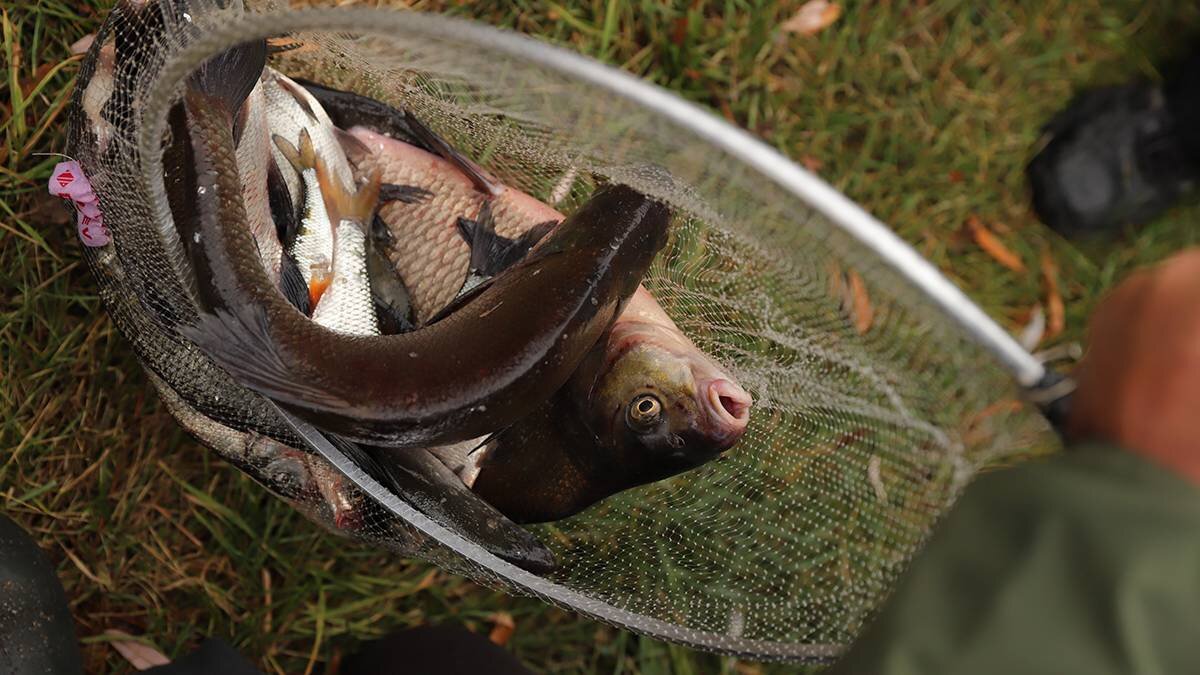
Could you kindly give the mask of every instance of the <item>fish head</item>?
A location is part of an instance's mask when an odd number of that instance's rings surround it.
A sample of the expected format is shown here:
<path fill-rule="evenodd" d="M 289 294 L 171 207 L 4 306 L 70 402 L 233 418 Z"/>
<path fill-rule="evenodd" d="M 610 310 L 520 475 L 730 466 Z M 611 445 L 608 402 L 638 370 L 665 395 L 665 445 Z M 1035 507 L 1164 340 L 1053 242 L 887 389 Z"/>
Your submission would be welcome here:
<path fill-rule="evenodd" d="M 619 321 L 611 330 L 603 350 L 604 358 L 588 394 L 588 424 L 598 444 L 609 449 L 607 461 L 624 475 L 637 478 L 636 483 L 653 482 L 705 464 L 735 445 L 747 429 L 752 398 L 724 369 L 681 336 L 659 325 L 632 321 Z"/>

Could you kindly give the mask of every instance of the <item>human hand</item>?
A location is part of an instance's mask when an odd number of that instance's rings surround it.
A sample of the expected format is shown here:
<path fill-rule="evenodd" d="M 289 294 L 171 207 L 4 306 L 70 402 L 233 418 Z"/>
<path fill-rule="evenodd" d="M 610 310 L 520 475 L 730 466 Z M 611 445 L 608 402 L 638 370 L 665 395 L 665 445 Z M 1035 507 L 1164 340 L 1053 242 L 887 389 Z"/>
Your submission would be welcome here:
<path fill-rule="evenodd" d="M 1200 247 L 1176 255 L 1156 267 L 1134 273 L 1104 300 L 1091 319 L 1088 350 L 1076 373 L 1077 389 L 1073 396 L 1067 429 L 1070 438 L 1113 441 L 1164 466 L 1200 485 Z"/>

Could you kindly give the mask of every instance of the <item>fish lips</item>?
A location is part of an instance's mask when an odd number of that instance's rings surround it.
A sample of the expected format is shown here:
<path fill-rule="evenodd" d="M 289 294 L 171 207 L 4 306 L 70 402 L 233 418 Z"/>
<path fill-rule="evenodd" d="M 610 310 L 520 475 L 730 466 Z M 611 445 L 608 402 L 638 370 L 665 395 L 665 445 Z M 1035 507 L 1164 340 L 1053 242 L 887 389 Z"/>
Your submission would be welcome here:
<path fill-rule="evenodd" d="M 719 454 L 732 447 L 741 439 L 748 427 L 753 399 L 747 391 L 731 380 L 724 378 L 699 381 L 697 389 L 700 407 L 704 412 L 697 424 L 698 431 L 715 449 L 715 454 Z"/>
<path fill-rule="evenodd" d="M 748 427 L 752 397 L 736 383 L 724 378 L 697 382 L 698 414 L 689 427 L 668 437 L 664 454 L 660 460 L 670 475 L 696 468 L 721 456 L 741 439 Z"/>

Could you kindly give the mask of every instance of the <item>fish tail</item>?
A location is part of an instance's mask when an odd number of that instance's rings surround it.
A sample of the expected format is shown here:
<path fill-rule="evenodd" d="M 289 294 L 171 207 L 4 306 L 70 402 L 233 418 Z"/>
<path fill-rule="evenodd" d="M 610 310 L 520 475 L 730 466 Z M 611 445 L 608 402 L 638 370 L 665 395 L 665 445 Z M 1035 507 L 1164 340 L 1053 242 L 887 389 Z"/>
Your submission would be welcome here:
<path fill-rule="evenodd" d="M 299 159 L 303 168 L 317 168 L 318 160 L 312 140 L 307 128 L 303 128 L 300 133 L 299 142 Z"/>
<path fill-rule="evenodd" d="M 346 221 L 360 223 L 365 229 L 371 222 L 379 201 L 381 179 L 378 171 L 374 172 L 363 186 L 353 193 L 346 189 L 340 180 L 331 173 L 322 161 L 317 161 L 317 177 L 331 223 Z"/>
<path fill-rule="evenodd" d="M 279 345 L 273 333 L 267 311 L 254 303 L 246 303 L 235 307 L 218 308 L 209 313 L 199 315 L 194 324 L 180 327 L 181 334 L 196 345 L 214 362 L 240 383 L 278 402 L 311 405 L 330 410 L 342 409 L 350 405 L 346 401 L 333 395 L 326 389 L 311 382 L 311 377 L 296 370 L 293 361 Z"/>
<path fill-rule="evenodd" d="M 265 40 L 256 40 L 237 45 L 211 58 L 199 67 L 188 80 L 189 89 L 204 95 L 210 105 L 220 106 L 232 117 L 236 115 L 258 82 L 266 65 L 267 47 Z"/>
<path fill-rule="evenodd" d="M 302 129 L 299 138 L 299 148 L 288 140 L 277 134 L 272 135 L 272 140 L 279 151 L 292 166 L 297 173 L 302 173 L 307 170 L 316 169 L 319 162 L 311 138 L 306 129 Z"/>
<path fill-rule="evenodd" d="M 298 172 L 302 172 L 299 150 L 288 140 L 277 134 L 272 134 L 272 140 L 276 147 L 293 168 Z"/>

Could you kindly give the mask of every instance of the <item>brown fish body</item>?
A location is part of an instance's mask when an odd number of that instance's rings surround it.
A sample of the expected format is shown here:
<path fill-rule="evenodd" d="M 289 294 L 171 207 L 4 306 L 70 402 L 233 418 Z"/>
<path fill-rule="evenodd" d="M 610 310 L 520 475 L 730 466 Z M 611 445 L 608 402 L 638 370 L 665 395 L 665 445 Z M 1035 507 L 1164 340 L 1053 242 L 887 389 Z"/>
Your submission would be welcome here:
<path fill-rule="evenodd" d="M 566 385 L 546 405 L 489 440 L 474 462 L 469 477 L 472 489 L 515 522 L 542 522 L 563 519 L 613 494 L 678 474 L 705 464 L 733 446 L 746 430 L 752 398 L 715 363 L 680 335 L 664 330 L 661 323 L 632 319 L 628 308 L 581 364 Z M 637 291 L 646 318 L 654 319 L 657 306 L 644 290 Z"/>
<path fill-rule="evenodd" d="M 412 204 L 396 201 L 380 205 L 379 215 L 391 226 L 394 243 L 389 256 L 409 290 L 418 322 L 423 322 L 452 300 L 462 285 L 471 251 L 459 234 L 456 223 L 458 217 L 475 217 L 487 196 L 476 189 L 471 180 L 448 161 L 413 145 L 392 139 L 361 127 L 354 127 L 349 132 L 371 152 L 361 156 L 352 156 L 357 176 L 365 176 L 377 171 L 385 183 L 417 186 L 432 193 L 427 198 Z M 537 223 L 564 220 L 562 213 L 518 190 L 505 188 L 491 201 L 498 234 L 515 238 Z"/>
<path fill-rule="evenodd" d="M 472 443 L 433 449 L 477 493 L 517 522 L 539 522 L 565 518 L 614 493 L 674 475 L 705 463 L 735 444 L 747 426 L 751 398 L 719 364 L 696 347 L 679 329 L 647 291 L 639 286 L 621 313 L 566 384 L 549 402 L 488 441 L 480 451 Z M 379 172 L 383 181 L 416 185 L 433 193 L 426 203 L 385 205 L 380 211 L 395 241 L 391 256 L 415 297 L 421 321 L 454 297 L 463 280 L 472 251 L 457 231 L 456 217 L 477 213 L 486 196 L 452 163 L 414 146 L 357 126 L 350 131 L 372 154 L 354 158 L 357 172 Z M 515 239 L 541 222 L 562 220 L 562 213 L 518 190 L 503 186 L 490 204 L 499 235 Z M 633 401 L 654 397 L 663 416 L 656 424 L 632 428 L 623 417 Z"/>
<path fill-rule="evenodd" d="M 389 254 L 412 294 L 418 321 L 423 321 L 453 299 L 467 271 L 471 250 L 459 234 L 455 224 L 458 216 L 476 214 L 487 197 L 476 189 L 470 180 L 448 161 L 410 144 L 384 136 L 363 127 L 354 127 L 349 132 L 370 150 L 372 154 L 356 158 L 355 173 L 363 177 L 377 171 L 384 182 L 417 186 L 429 190 L 433 195 L 418 204 L 394 202 L 382 206 L 379 213 L 390 228 L 394 244 Z M 614 324 L 613 331 L 627 340 L 633 335 L 660 344 L 697 363 L 707 379 L 729 378 L 722 367 L 690 341 L 647 290 L 639 285 Z M 519 190 L 504 185 L 502 192 L 491 201 L 497 234 L 511 238 L 517 238 L 541 222 L 564 220 L 565 216 L 554 208 Z"/>
<path fill-rule="evenodd" d="M 230 125 L 229 107 L 218 98 L 194 88 L 184 96 L 197 168 L 197 275 L 211 280 L 210 313 L 189 336 L 240 383 L 262 393 L 320 428 L 356 441 L 393 446 L 412 446 L 466 440 L 502 428 L 532 411 L 559 388 L 611 323 L 665 241 L 669 218 L 668 208 L 624 186 L 604 188 L 545 238 L 533 253 L 443 321 L 412 333 L 390 336 L 349 336 L 322 328 L 299 313 L 277 291 L 263 269 L 248 228 Z"/>

